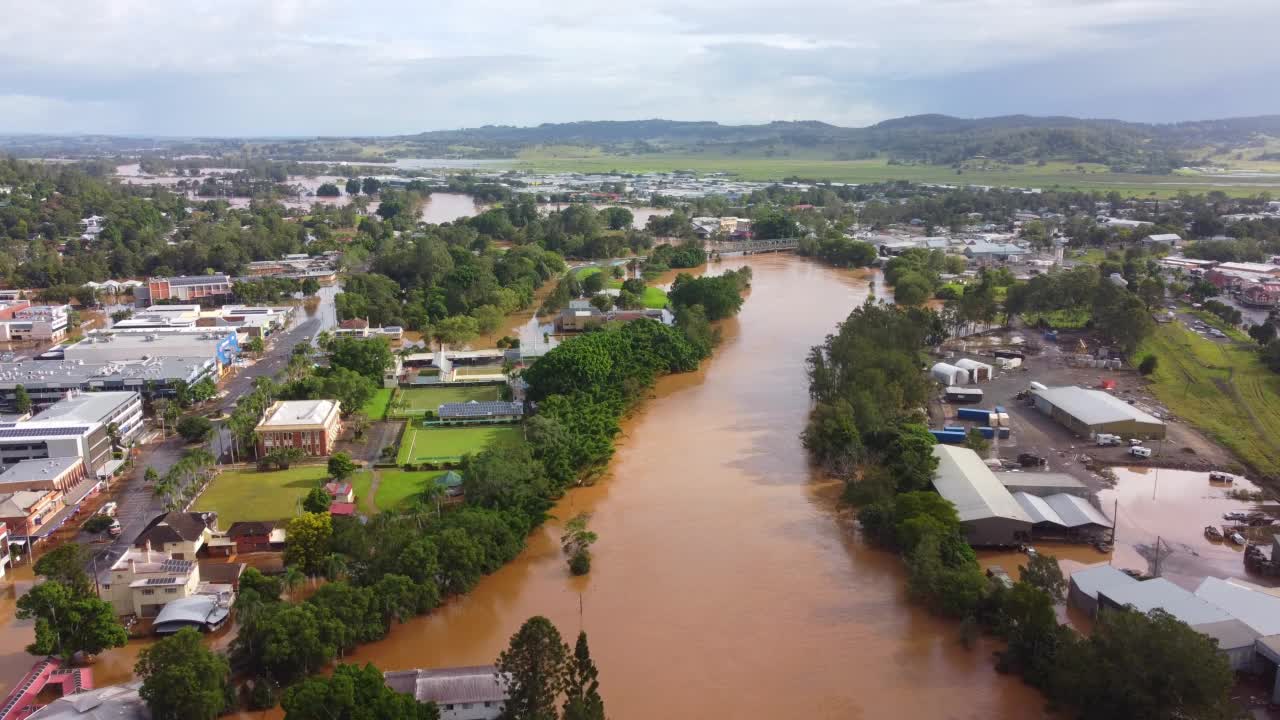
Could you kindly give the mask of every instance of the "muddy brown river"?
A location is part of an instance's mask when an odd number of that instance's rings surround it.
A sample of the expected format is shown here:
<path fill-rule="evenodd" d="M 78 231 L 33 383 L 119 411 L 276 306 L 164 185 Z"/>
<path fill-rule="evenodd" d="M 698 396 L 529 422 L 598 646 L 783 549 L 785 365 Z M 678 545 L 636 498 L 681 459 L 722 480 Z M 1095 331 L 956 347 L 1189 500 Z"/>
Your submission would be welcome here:
<path fill-rule="evenodd" d="M 571 642 L 580 627 L 588 631 L 610 717 L 619 720 L 670 718 L 1028 718 L 1041 716 L 1042 697 L 1015 680 L 994 673 L 989 645 L 963 650 L 954 623 L 933 618 L 906 601 L 902 568 L 895 556 L 868 549 L 856 540 L 834 500 L 839 488 L 811 471 L 797 435 L 809 407 L 804 355 L 868 295 L 869 276 L 829 269 L 790 255 L 727 259 L 720 268 L 753 267 L 753 289 L 738 318 L 724 325 L 724 343 L 698 373 L 663 378 L 646 404 L 628 421 L 609 473 L 594 487 L 572 491 L 552 512 L 562 520 L 582 511 L 593 512 L 592 528 L 600 535 L 590 576 L 571 578 L 557 544 L 560 520 L 536 532 L 520 558 L 481 582 L 471 594 L 432 614 L 395 628 L 388 639 L 362 648 L 348 661 L 371 661 L 386 669 L 490 663 L 525 619 L 538 613 L 552 619 Z"/>
<path fill-rule="evenodd" d="M 751 265 L 754 285 L 739 317 L 724 324 L 724 342 L 699 372 L 665 378 L 628 421 L 609 472 L 596 486 L 572 491 L 553 511 L 557 518 L 535 533 L 518 559 L 479 584 L 473 592 L 430 615 L 396 627 L 386 640 L 363 647 L 345 661 L 372 662 L 387 670 L 491 663 L 523 621 L 538 613 L 552 618 L 570 643 L 580 627 L 588 631 L 610 717 L 616 720 L 655 720 L 661 718 L 1017 719 L 1042 717 L 1043 698 L 1016 679 L 994 673 L 991 642 L 964 650 L 955 623 L 935 618 L 907 602 L 903 567 L 894 555 L 869 549 L 855 538 L 848 513 L 834 502 L 840 487 L 810 470 L 798 437 L 809 406 L 804 366 L 806 352 L 867 297 L 872 275 L 834 270 L 791 256 L 729 258 L 709 272 Z M 571 578 L 557 543 L 561 522 L 581 511 L 593 512 L 592 529 L 599 533 L 593 569 L 587 578 Z M 0 663 L 9 683 L 31 664 L 20 648 L 30 639 L 29 623 L 6 623 Z M 98 683 L 127 681 L 140 642 L 105 654 L 94 669 Z M 13 593 L 0 593 L 0 607 L 12 603 Z M 278 711 L 238 717 L 280 717 Z"/>

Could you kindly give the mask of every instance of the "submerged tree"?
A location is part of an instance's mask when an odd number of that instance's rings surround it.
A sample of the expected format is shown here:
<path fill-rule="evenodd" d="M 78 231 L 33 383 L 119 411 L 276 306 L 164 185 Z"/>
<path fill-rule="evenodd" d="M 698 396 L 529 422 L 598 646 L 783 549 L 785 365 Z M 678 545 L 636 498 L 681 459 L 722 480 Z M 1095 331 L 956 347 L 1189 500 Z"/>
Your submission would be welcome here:
<path fill-rule="evenodd" d="M 598 539 L 598 535 L 587 528 L 591 516 L 587 513 L 580 513 L 566 523 L 564 532 L 561 537 L 562 548 L 569 557 L 568 564 L 573 575 L 583 575 L 589 573 L 591 560 L 590 546 Z"/>

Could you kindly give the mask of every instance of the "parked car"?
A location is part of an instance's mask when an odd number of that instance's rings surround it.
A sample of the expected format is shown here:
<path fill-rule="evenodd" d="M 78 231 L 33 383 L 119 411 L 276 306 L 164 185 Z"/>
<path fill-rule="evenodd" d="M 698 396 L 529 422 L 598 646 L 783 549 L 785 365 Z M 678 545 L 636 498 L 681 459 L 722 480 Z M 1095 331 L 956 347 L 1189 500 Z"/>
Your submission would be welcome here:
<path fill-rule="evenodd" d="M 118 506 L 114 500 L 106 503 L 99 509 L 98 513 L 107 516 L 114 517 L 116 514 Z"/>
<path fill-rule="evenodd" d="M 107 531 L 110 536 L 114 538 L 119 537 L 122 533 L 122 527 L 117 519 L 110 527 L 109 527 Z"/>
<path fill-rule="evenodd" d="M 1137 438 L 1132 438 L 1128 441 L 1129 447 L 1134 447 L 1142 445 L 1143 441 Z"/>

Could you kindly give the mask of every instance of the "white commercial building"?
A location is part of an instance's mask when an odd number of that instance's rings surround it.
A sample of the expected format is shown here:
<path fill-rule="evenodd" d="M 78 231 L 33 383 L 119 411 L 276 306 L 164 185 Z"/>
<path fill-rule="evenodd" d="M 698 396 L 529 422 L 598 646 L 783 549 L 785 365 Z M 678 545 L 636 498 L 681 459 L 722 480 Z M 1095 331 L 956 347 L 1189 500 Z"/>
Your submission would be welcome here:
<path fill-rule="evenodd" d="M 54 306 L 32 306 L 17 310 L 12 313 L 12 319 L 0 321 L 0 342 L 33 340 L 40 341 L 59 341 L 66 337 L 69 321 L 68 316 L 69 308 L 66 304 Z"/>
<path fill-rule="evenodd" d="M 384 673 L 385 682 L 392 691 L 412 695 L 419 703 L 434 702 L 439 710 L 441 720 L 495 720 L 501 716 L 505 703 L 509 697 L 510 677 L 501 675 L 494 666 L 470 666 L 452 668 L 397 671 Z"/>

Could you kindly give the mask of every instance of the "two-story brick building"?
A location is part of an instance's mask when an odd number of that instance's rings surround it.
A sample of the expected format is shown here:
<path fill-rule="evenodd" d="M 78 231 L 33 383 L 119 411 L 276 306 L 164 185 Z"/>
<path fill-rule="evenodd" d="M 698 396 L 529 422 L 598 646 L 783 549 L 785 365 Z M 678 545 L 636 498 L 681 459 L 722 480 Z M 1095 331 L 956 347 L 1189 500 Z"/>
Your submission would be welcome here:
<path fill-rule="evenodd" d="M 256 428 L 259 455 L 264 455 L 275 449 L 296 448 L 311 456 L 324 456 L 331 453 L 341 431 L 340 404 L 335 400 L 303 400 L 299 401 L 277 401 L 266 410 L 262 420 Z"/>

